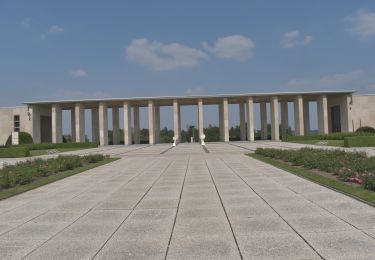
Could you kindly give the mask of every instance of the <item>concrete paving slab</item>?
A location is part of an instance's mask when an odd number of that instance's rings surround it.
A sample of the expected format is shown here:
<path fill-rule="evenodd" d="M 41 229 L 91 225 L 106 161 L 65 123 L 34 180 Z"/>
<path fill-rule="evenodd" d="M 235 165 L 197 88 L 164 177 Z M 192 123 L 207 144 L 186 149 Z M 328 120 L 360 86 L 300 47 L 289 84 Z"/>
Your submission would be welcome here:
<path fill-rule="evenodd" d="M 323 257 L 327 259 L 374 259 L 374 253 L 375 243 L 374 239 L 363 233 L 359 231 L 354 231 L 352 230 L 350 231 L 331 232 L 325 233 L 313 233 L 305 234 L 304 236 L 315 249 L 320 252 Z"/>
<path fill-rule="evenodd" d="M 0 201 L 0 259 L 19 259 L 26 255 L 26 259 L 93 259 L 144 259 L 242 259 L 286 259 L 320 259 L 320 254 L 326 259 L 373 259 L 375 235 L 375 209 L 358 201 L 243 155 L 248 150 L 223 143 L 211 143 L 206 146 L 211 153 L 206 153 L 199 144 L 182 144 L 161 154 L 170 145 L 140 146 L 128 147 L 124 146 L 106 147 L 85 151 L 89 153 L 102 152 L 122 157 L 122 159 L 112 163 L 56 182 L 5 200 Z M 273 147 L 281 143 L 252 143 L 240 142 L 241 146 L 253 149 L 259 146 Z"/>
<path fill-rule="evenodd" d="M 243 254 L 244 259 L 314 259 L 321 259 L 317 253 L 309 246 L 300 237 L 293 233 L 257 233 L 247 236 L 239 236 L 238 241 L 240 249 Z"/>

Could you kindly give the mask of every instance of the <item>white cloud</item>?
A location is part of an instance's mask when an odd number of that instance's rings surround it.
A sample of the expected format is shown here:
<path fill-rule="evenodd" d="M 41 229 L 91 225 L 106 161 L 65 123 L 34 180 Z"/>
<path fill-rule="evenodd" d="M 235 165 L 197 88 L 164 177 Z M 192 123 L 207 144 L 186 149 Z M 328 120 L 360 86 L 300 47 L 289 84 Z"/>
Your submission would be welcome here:
<path fill-rule="evenodd" d="M 252 51 L 255 46 L 254 42 L 250 39 L 244 36 L 240 35 L 233 35 L 231 36 L 219 38 L 214 42 L 213 46 L 210 46 L 207 42 L 203 42 L 204 49 L 212 53 L 219 58 L 232 59 L 239 61 L 244 61 L 250 59 L 253 55 Z"/>
<path fill-rule="evenodd" d="M 293 48 L 297 46 L 301 46 L 308 45 L 312 40 L 312 36 L 308 35 L 302 38 L 300 36 L 300 32 L 296 30 L 295 31 L 291 31 L 284 33 L 283 38 L 281 42 L 281 46 L 284 48 Z"/>
<path fill-rule="evenodd" d="M 367 10 L 363 9 L 359 9 L 354 16 L 347 17 L 346 19 L 351 25 L 352 26 L 348 29 L 351 34 L 359 36 L 362 39 L 367 39 L 375 36 L 375 12 L 371 12 Z"/>
<path fill-rule="evenodd" d="M 20 24 L 23 28 L 28 29 L 31 27 L 31 19 L 29 18 L 24 18 L 21 22 Z"/>
<path fill-rule="evenodd" d="M 88 76 L 88 74 L 86 70 L 81 68 L 77 68 L 79 69 L 72 70 L 70 73 L 71 77 L 75 78 L 86 77 Z"/>
<path fill-rule="evenodd" d="M 201 94 L 206 92 L 205 88 L 201 87 L 194 87 L 186 89 L 185 93 L 188 95 L 196 95 Z"/>
<path fill-rule="evenodd" d="M 47 32 L 41 34 L 40 37 L 41 40 L 45 40 L 46 39 L 48 35 L 53 34 L 60 34 L 64 32 L 64 28 L 61 27 L 56 25 L 52 25 L 48 30 Z"/>
<path fill-rule="evenodd" d="M 87 99 L 101 99 L 110 98 L 113 96 L 107 92 L 97 91 L 90 91 L 72 90 L 70 89 L 60 88 L 53 94 L 47 97 L 47 98 L 55 100 L 66 100 Z"/>
<path fill-rule="evenodd" d="M 323 77 L 309 78 L 296 78 L 288 81 L 286 85 L 288 88 L 301 90 L 305 89 L 314 90 L 321 90 L 326 89 L 324 90 L 339 89 L 351 89 L 366 88 L 367 83 L 369 79 L 369 74 L 362 70 L 354 70 L 349 72 L 322 76 Z"/>
<path fill-rule="evenodd" d="M 207 60 L 208 58 L 207 54 L 200 50 L 177 43 L 166 44 L 154 41 L 152 42 L 145 38 L 133 40 L 126 50 L 126 56 L 128 60 L 147 67 L 156 71 L 165 71 L 183 68 L 190 68 L 198 66 L 201 60 Z"/>
<path fill-rule="evenodd" d="M 49 29 L 48 32 L 51 33 L 60 33 L 64 32 L 64 28 L 61 27 L 56 25 L 52 25 Z"/>

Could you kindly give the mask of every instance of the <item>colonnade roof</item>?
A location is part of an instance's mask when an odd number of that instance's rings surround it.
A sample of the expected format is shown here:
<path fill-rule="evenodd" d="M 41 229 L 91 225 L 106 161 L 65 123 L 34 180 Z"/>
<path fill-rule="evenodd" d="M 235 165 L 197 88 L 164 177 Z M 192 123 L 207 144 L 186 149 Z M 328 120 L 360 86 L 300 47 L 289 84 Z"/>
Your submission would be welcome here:
<path fill-rule="evenodd" d="M 69 108 L 74 107 L 74 104 L 78 103 L 82 104 L 85 108 L 97 107 L 100 102 L 105 102 L 108 107 L 122 106 L 125 101 L 129 102 L 133 106 L 147 106 L 149 101 L 153 101 L 155 105 L 164 106 L 173 106 L 173 100 L 178 100 L 179 105 L 196 105 L 199 99 L 202 99 L 204 104 L 219 104 L 223 98 L 227 98 L 229 104 L 237 104 L 245 101 L 247 97 L 253 97 L 253 101 L 256 103 L 263 102 L 269 102 L 270 98 L 277 95 L 280 101 L 285 101 L 292 102 L 297 95 L 302 95 L 304 99 L 315 102 L 320 95 L 327 95 L 327 97 L 334 97 L 351 94 L 355 92 L 354 90 L 344 90 L 342 91 L 324 91 L 302 92 L 285 92 L 263 93 L 224 94 L 212 95 L 171 96 L 147 97 L 117 98 L 93 99 L 62 100 L 52 101 L 45 101 L 25 102 L 26 105 L 33 105 L 50 106 L 54 104 L 58 104 L 65 108 Z"/>

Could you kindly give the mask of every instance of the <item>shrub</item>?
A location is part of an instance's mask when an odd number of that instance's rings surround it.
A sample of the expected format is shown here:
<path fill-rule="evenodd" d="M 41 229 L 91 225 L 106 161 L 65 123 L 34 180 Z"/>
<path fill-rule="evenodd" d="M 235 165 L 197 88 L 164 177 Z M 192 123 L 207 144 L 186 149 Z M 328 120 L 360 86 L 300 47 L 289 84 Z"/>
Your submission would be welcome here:
<path fill-rule="evenodd" d="M 0 158 L 15 158 L 26 157 L 30 156 L 30 149 L 26 147 L 9 147 L 5 148 L 0 148 Z"/>
<path fill-rule="evenodd" d="M 364 188 L 368 189 L 375 190 L 375 157 L 368 157 L 365 153 L 357 152 L 347 152 L 340 150 L 330 150 L 318 149 L 304 148 L 297 150 L 285 150 L 269 148 L 258 148 L 254 153 L 268 157 L 292 163 L 294 165 L 301 166 L 310 169 L 319 169 L 319 170 L 332 173 L 342 180 L 362 184 Z"/>
<path fill-rule="evenodd" d="M 370 147 L 375 146 L 375 136 L 355 136 L 351 137 L 345 137 L 344 140 L 344 146 L 347 147 Z"/>
<path fill-rule="evenodd" d="M 363 187 L 366 189 L 371 190 L 375 190 L 375 176 L 372 175 L 364 177 L 363 183 Z"/>
<path fill-rule="evenodd" d="M 100 161 L 104 160 L 105 157 L 101 154 L 95 154 L 91 155 L 87 155 L 83 157 L 84 160 L 89 163 L 96 163 Z"/>
<path fill-rule="evenodd" d="M 375 133 L 375 128 L 368 126 L 364 126 L 359 128 L 355 131 L 358 133 Z"/>
<path fill-rule="evenodd" d="M 25 132 L 19 132 L 19 144 L 31 144 L 33 143 L 33 139 L 31 135 L 29 133 Z M 7 140 L 6 142 L 6 146 L 11 146 L 12 144 L 12 135 L 10 135 Z"/>
<path fill-rule="evenodd" d="M 370 132 L 357 132 L 343 133 L 339 132 L 341 133 L 332 133 L 324 135 L 318 135 L 320 134 L 314 135 L 294 136 L 288 136 L 288 141 L 293 141 L 312 140 L 343 140 L 347 137 L 362 136 L 367 136 L 371 135 L 375 136 L 375 134 Z"/>
<path fill-rule="evenodd" d="M 98 144 L 93 142 L 83 142 L 81 143 L 45 143 L 35 144 L 31 144 L 19 145 L 22 146 L 27 147 L 31 150 L 45 150 L 50 149 L 69 148 L 94 148 L 98 147 Z"/>
<path fill-rule="evenodd" d="M 0 171 L 0 190 L 13 187 L 18 185 L 22 185 L 30 183 L 37 179 L 58 173 L 74 169 L 90 163 L 96 163 L 103 160 L 105 157 L 99 154 L 97 155 L 91 155 L 83 157 L 77 156 L 59 156 L 55 158 L 45 159 L 38 159 L 21 162 L 19 162 L 14 165 L 5 165 Z"/>

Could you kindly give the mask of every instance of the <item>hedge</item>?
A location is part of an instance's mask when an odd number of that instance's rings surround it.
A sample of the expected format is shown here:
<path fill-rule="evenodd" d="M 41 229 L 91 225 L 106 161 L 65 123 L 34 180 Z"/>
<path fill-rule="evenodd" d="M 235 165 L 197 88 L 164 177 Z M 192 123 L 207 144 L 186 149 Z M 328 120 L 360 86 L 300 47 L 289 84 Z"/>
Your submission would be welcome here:
<path fill-rule="evenodd" d="M 38 179 L 78 168 L 88 164 L 96 163 L 104 160 L 106 158 L 100 154 L 94 154 L 96 155 L 78 156 L 71 155 L 65 156 L 59 156 L 55 158 L 45 159 L 38 159 L 20 162 L 14 165 L 8 165 L 4 166 L 4 168 L 0 170 L 0 190 L 11 188 L 20 185 L 24 185 L 32 182 Z"/>
<path fill-rule="evenodd" d="M 323 135 L 318 135 L 320 134 L 314 135 L 294 136 L 288 136 L 288 141 L 292 141 L 311 140 L 343 140 L 347 137 L 362 136 L 375 136 L 373 133 L 365 132 L 351 132 L 349 133 L 334 133 Z"/>
<path fill-rule="evenodd" d="M 358 132 L 364 132 L 371 133 L 375 133 L 375 128 L 368 126 L 364 126 L 359 128 L 355 131 Z"/>
<path fill-rule="evenodd" d="M 352 182 L 360 184 L 366 189 L 373 190 L 375 191 L 375 157 L 368 157 L 366 153 L 354 152 L 347 152 L 340 150 L 313 149 L 309 148 L 302 148 L 298 150 L 285 150 L 270 148 L 257 148 L 255 152 L 256 153 L 267 157 L 292 163 L 294 165 L 301 166 L 308 169 L 318 169 L 327 172 L 332 173 L 337 176 L 341 181 Z"/>
<path fill-rule="evenodd" d="M 98 144 L 93 142 L 84 142 L 80 143 L 50 143 L 32 144 L 22 145 L 20 146 L 27 147 L 31 150 L 45 150 L 50 149 L 69 148 L 94 148 L 98 147 Z"/>
<path fill-rule="evenodd" d="M 28 147 L 24 147 L 20 146 L 21 147 L 10 147 L 0 148 L 0 158 L 13 158 L 26 157 L 30 156 L 30 150 Z"/>
<path fill-rule="evenodd" d="M 375 136 L 356 136 L 352 137 L 348 137 L 344 138 L 344 146 L 347 147 L 374 147 L 375 145 Z"/>
<path fill-rule="evenodd" d="M 31 144 L 33 143 L 33 139 L 31 135 L 29 133 L 25 132 L 19 132 L 19 144 Z M 6 142 L 6 146 L 11 146 L 12 144 L 12 135 L 10 135 L 7 140 Z"/>

